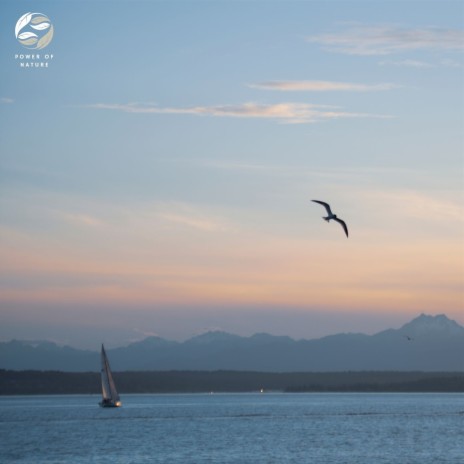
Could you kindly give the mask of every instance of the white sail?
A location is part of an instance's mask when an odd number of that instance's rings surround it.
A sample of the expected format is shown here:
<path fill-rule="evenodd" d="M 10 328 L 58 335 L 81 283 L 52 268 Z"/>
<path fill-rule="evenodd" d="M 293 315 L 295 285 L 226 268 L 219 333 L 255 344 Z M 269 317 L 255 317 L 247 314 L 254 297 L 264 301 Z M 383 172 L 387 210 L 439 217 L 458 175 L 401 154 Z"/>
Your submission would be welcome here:
<path fill-rule="evenodd" d="M 120 398 L 115 385 L 111 371 L 108 359 L 103 345 L 102 344 L 101 355 L 101 371 L 102 393 L 103 400 L 101 404 L 103 406 L 121 406 Z"/>

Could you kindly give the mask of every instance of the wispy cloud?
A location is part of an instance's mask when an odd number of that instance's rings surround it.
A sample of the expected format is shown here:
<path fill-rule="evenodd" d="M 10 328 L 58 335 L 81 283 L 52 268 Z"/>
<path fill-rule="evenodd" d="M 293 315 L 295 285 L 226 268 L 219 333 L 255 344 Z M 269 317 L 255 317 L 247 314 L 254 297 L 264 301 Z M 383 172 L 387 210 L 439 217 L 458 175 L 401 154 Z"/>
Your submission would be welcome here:
<path fill-rule="evenodd" d="M 143 338 L 150 337 L 158 337 L 161 335 L 157 332 L 141 329 L 135 328 L 131 329 L 136 333 L 143 336 Z M 139 341 L 142 339 L 140 337 L 130 340 L 134 342 Z"/>
<path fill-rule="evenodd" d="M 369 194 L 369 201 L 374 201 L 377 206 L 381 205 L 380 211 L 386 209 L 388 205 L 398 213 L 404 216 L 431 222 L 445 221 L 464 222 L 464 207 L 449 193 L 444 192 L 439 199 L 427 193 L 405 189 L 398 189 L 396 190 L 372 191 Z"/>
<path fill-rule="evenodd" d="M 365 26 L 357 25 L 340 32 L 321 34 L 307 37 L 308 42 L 321 44 L 330 51 L 353 55 L 384 55 L 415 50 L 456 51 L 464 49 L 464 31 L 456 29 L 446 29 L 434 27 L 407 29 L 403 27 L 385 25 L 381 26 Z"/>
<path fill-rule="evenodd" d="M 376 185 L 388 174 L 388 178 L 395 177 L 404 177 L 410 180 L 414 178 L 417 182 L 420 176 L 417 169 L 413 170 L 401 168 L 394 168 L 382 166 L 376 167 L 358 167 L 352 168 L 344 167 L 319 169 L 309 166 L 262 163 L 231 160 L 220 160 L 208 159 L 199 162 L 206 167 L 215 169 L 245 172 L 251 174 L 261 174 L 265 175 L 274 174 L 280 177 L 285 176 L 295 178 L 310 177 L 313 179 L 319 178 L 324 180 L 331 179 L 337 182 L 344 180 L 350 180 L 358 184 L 363 179 L 375 179 Z"/>
<path fill-rule="evenodd" d="M 219 117 L 253 118 L 270 119 L 277 120 L 288 123 L 313 123 L 335 119 L 348 118 L 390 118 L 393 116 L 377 114 L 348 112 L 335 107 L 329 107 L 325 105 L 316 105 L 304 103 L 292 103 L 264 104 L 249 102 L 244 104 L 232 105 L 202 106 L 173 108 L 167 107 L 161 107 L 151 104 L 132 103 L 124 104 L 106 104 L 102 103 L 87 105 L 87 107 L 96 109 L 120 111 L 130 113 L 155 114 L 184 114 Z"/>
<path fill-rule="evenodd" d="M 328 81 L 320 81 L 305 80 L 301 81 L 267 81 L 248 85 L 248 87 L 266 90 L 291 91 L 310 91 L 314 92 L 337 91 L 353 91 L 355 92 L 380 91 L 388 90 L 399 87 L 397 85 L 389 83 L 373 84 L 362 84 Z"/>
<path fill-rule="evenodd" d="M 130 208 L 126 207 L 112 208 L 104 203 L 100 204 L 93 212 L 79 213 L 59 212 L 60 216 L 67 222 L 74 225 L 86 227 L 95 227 L 106 226 L 106 228 L 114 228 L 116 224 L 125 224 L 129 227 L 143 228 L 178 227 L 185 229 L 192 229 L 203 232 L 222 232 L 228 230 L 232 227 L 226 219 L 199 205 L 172 201 L 168 202 L 159 201 L 148 204 Z M 105 221 L 99 217 L 106 217 Z"/>
<path fill-rule="evenodd" d="M 158 216 L 161 219 L 171 223 L 174 223 L 191 228 L 196 229 L 203 231 L 212 231 L 210 232 L 225 230 L 227 228 L 224 224 L 217 220 L 211 218 L 205 217 L 201 217 L 196 215 L 188 214 L 183 214 L 169 213 L 159 213 Z"/>
<path fill-rule="evenodd" d="M 379 62 L 379 65 L 384 66 L 410 67 L 413 68 L 433 68 L 434 66 L 433 64 L 422 61 L 416 60 L 407 59 L 405 60 L 386 60 Z"/>
<path fill-rule="evenodd" d="M 447 58 L 438 61 L 434 63 L 416 60 L 409 59 L 401 60 L 383 60 L 378 63 L 381 66 L 388 66 L 405 67 L 421 69 L 427 69 L 439 67 L 441 66 L 449 68 L 460 69 L 464 68 L 464 63 L 458 60 Z"/>
<path fill-rule="evenodd" d="M 59 212 L 60 216 L 67 222 L 73 224 L 83 226 L 96 227 L 104 225 L 104 222 L 98 218 L 91 215 L 85 214 L 75 213 Z"/>
<path fill-rule="evenodd" d="M 10 104 L 14 103 L 14 100 L 11 98 L 5 97 L 1 97 L 0 100 L 1 103 L 6 104 Z"/>
<path fill-rule="evenodd" d="M 441 64 L 446 67 L 460 69 L 464 68 L 464 64 L 463 62 L 451 59 L 445 59 L 441 61 Z"/>

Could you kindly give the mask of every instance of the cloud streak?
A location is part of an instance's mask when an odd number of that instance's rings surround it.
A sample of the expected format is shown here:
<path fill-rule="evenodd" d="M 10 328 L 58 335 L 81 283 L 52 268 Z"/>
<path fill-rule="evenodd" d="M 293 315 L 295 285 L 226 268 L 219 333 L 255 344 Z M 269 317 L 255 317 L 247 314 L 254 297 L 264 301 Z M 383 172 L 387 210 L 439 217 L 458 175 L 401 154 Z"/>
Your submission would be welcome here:
<path fill-rule="evenodd" d="M 206 232 L 216 232 L 225 231 L 229 228 L 225 223 L 215 218 L 205 216 L 191 213 L 190 214 L 184 213 L 163 212 L 158 214 L 159 219 L 172 223 Z"/>
<path fill-rule="evenodd" d="M 304 80 L 302 81 L 268 81 L 247 85 L 250 87 L 265 90 L 290 91 L 310 91 L 315 92 L 338 91 L 352 91 L 356 92 L 377 91 L 383 91 L 393 89 L 398 87 L 397 85 L 389 83 L 376 84 L 372 85 L 329 81 L 322 81 Z"/>
<path fill-rule="evenodd" d="M 80 214 L 60 212 L 60 214 L 65 221 L 75 225 L 84 226 L 94 227 L 98 227 L 104 225 L 104 222 L 97 218 L 93 216 L 85 214 Z"/>
<path fill-rule="evenodd" d="M 381 209 L 391 207 L 399 214 L 406 217 L 437 223 L 443 221 L 459 224 L 464 223 L 464 209 L 460 203 L 453 198 L 451 194 L 442 194 L 442 198 L 436 198 L 431 195 L 417 191 L 405 189 L 398 189 L 390 191 L 370 191 L 368 196 L 377 206 L 382 205 Z"/>
<path fill-rule="evenodd" d="M 386 60 L 379 62 L 380 67 L 381 66 L 393 66 L 400 67 L 419 68 L 423 69 L 428 68 L 432 68 L 435 66 L 431 64 L 423 61 L 407 59 L 408 60 Z"/>
<path fill-rule="evenodd" d="M 337 107 L 331 107 L 324 105 L 317 105 L 305 103 L 290 103 L 264 104 L 249 102 L 244 104 L 230 105 L 202 106 L 170 108 L 172 107 L 161 107 L 151 104 L 132 103 L 122 104 L 110 104 L 100 103 L 87 105 L 88 108 L 118 111 L 129 113 L 146 114 L 179 114 L 205 116 L 220 117 L 251 118 L 276 120 L 287 123 L 313 123 L 337 119 L 358 118 L 390 118 L 393 116 L 380 114 L 360 113 L 343 111 Z"/>
<path fill-rule="evenodd" d="M 308 42 L 320 44 L 329 51 L 352 55 L 387 55 L 404 52 L 421 50 L 442 51 L 462 51 L 464 47 L 464 31 L 456 29 L 446 29 L 434 27 L 409 29 L 391 25 L 377 26 L 365 26 L 357 25 L 340 32 L 315 35 L 305 38 Z"/>

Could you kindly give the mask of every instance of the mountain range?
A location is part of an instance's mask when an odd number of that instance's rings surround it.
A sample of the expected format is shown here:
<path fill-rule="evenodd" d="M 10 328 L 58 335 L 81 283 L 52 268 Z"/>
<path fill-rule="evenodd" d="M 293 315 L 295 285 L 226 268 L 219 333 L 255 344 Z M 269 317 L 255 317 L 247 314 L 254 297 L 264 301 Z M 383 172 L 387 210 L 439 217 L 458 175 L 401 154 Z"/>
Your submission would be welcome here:
<path fill-rule="evenodd" d="M 275 372 L 384 371 L 464 371 L 464 328 L 444 315 L 431 316 L 423 314 L 398 329 L 390 329 L 371 335 L 356 333 L 344 333 L 311 340 L 295 340 L 286 336 L 277 336 L 261 333 L 245 337 L 218 331 L 204 333 L 183 342 L 170 341 L 159 337 L 150 337 L 124 347 L 107 350 L 113 371 L 174 370 L 229 370 Z M 81 350 L 44 341 L 33 342 L 13 340 L 0 343 L 0 369 L 21 370 L 55 370 L 71 372 L 96 371 L 100 370 L 99 351 Z"/>

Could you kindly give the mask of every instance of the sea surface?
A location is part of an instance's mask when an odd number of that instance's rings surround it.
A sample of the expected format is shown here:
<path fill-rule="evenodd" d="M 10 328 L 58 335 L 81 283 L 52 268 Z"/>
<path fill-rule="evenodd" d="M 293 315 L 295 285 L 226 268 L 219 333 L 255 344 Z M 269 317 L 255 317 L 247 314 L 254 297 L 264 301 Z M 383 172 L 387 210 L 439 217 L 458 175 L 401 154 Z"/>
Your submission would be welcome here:
<path fill-rule="evenodd" d="M 103 409 L 98 406 L 99 397 L 91 395 L 0 397 L 0 463 L 43 464 L 65 463 L 74 464 L 138 464 L 144 463 L 193 464 L 214 463 L 261 464 L 307 463 L 322 464 L 440 464 L 464 464 L 464 394 L 344 394 L 330 393 L 324 394 L 256 393 L 245 394 L 122 395 L 123 408 Z"/>

